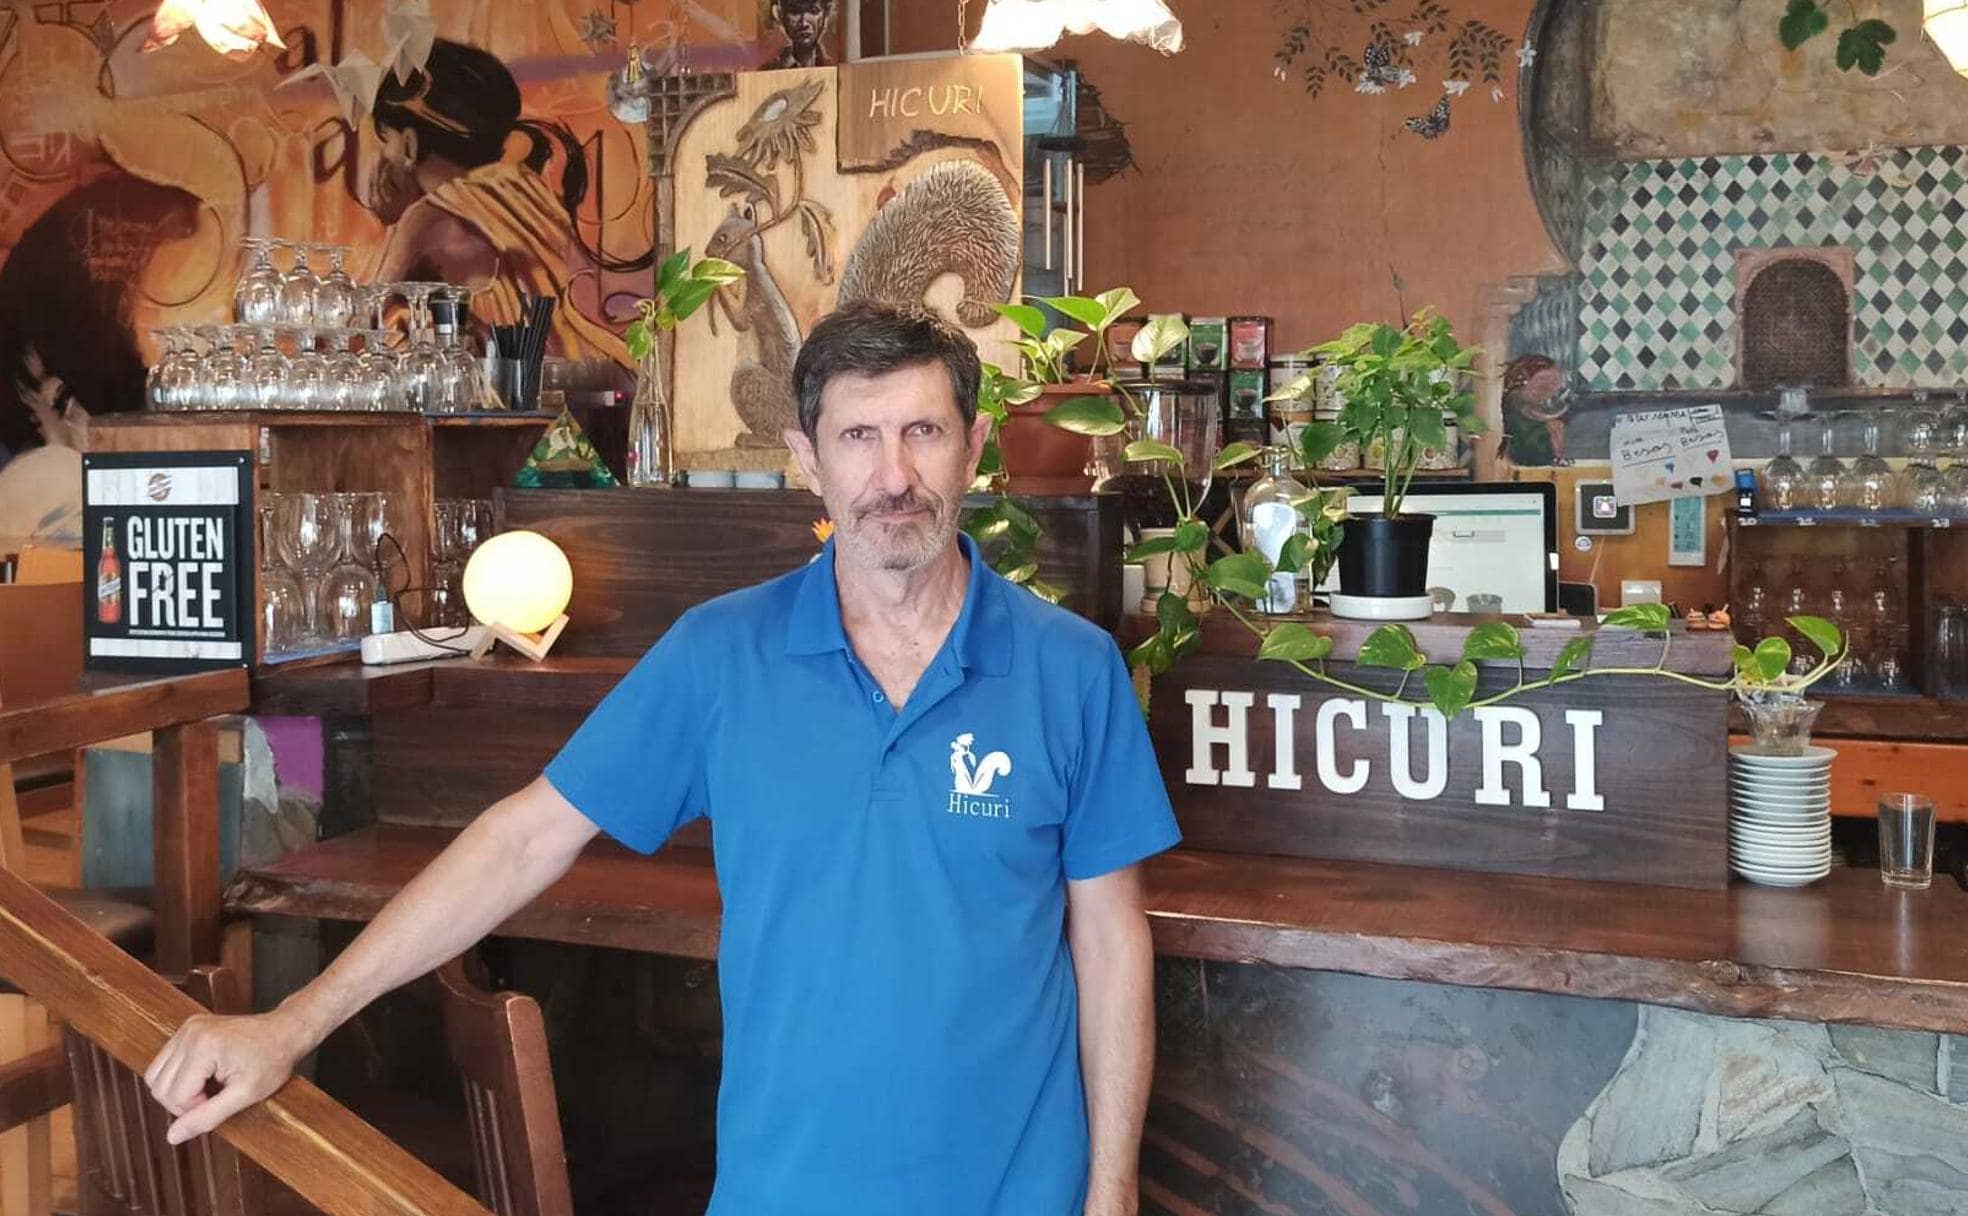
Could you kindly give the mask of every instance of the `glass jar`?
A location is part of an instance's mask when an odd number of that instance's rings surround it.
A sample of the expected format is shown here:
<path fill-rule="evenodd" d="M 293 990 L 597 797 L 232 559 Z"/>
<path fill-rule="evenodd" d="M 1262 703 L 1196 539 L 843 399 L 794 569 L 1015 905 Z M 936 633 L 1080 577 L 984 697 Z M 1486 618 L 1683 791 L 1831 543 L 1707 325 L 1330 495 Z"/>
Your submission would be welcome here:
<path fill-rule="evenodd" d="M 1264 473 L 1245 491 L 1240 514 L 1240 528 L 1245 550 L 1262 553 L 1275 569 L 1290 538 L 1310 532 L 1297 506 L 1309 496 L 1309 490 L 1292 475 L 1294 460 L 1290 450 L 1279 445 L 1263 449 Z M 1254 604 L 1259 612 L 1272 615 L 1287 615 L 1300 611 L 1302 580 L 1297 572 L 1276 571 L 1268 578 L 1265 595 Z"/>

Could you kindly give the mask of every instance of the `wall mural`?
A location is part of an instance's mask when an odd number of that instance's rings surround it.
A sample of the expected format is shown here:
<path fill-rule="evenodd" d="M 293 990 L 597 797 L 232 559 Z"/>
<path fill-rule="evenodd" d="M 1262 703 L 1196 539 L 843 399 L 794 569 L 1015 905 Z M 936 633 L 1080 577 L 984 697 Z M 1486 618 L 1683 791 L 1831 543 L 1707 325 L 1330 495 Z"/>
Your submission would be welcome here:
<path fill-rule="evenodd" d="M 1503 101 L 1506 58 L 1514 45 L 1517 68 L 1531 65 L 1536 51 L 1479 19 L 1459 16 L 1446 0 L 1414 0 L 1412 8 L 1396 7 L 1395 0 L 1286 0 L 1277 7 L 1294 23 L 1287 26 L 1274 57 L 1273 75 L 1281 82 L 1297 81 L 1311 97 L 1318 98 L 1330 88 L 1348 84 L 1355 94 L 1380 95 L 1421 85 L 1424 96 L 1439 82 L 1440 96 L 1429 110 L 1404 119 L 1404 128 L 1425 140 L 1435 140 L 1450 132 L 1453 104 L 1473 87 L 1486 90 L 1493 104 Z"/>
<path fill-rule="evenodd" d="M 0 457 L 40 444 L 65 405 L 72 415 L 137 409 L 157 327 L 228 321 L 244 235 L 265 235 L 350 246 L 348 269 L 360 280 L 442 277 L 474 287 L 473 314 L 487 324 L 515 320 L 519 292 L 558 297 L 551 354 L 592 363 L 595 376 L 625 385 L 630 361 L 618 335 L 646 283 L 656 238 L 644 132 L 615 120 L 605 106 L 606 79 L 632 43 L 644 48 L 645 61 L 733 71 L 788 57 L 829 61 L 840 52 L 835 0 L 291 0 L 272 6 L 287 49 L 228 62 L 191 37 L 153 54 L 140 53 L 154 5 L 137 0 L 0 4 Z"/>

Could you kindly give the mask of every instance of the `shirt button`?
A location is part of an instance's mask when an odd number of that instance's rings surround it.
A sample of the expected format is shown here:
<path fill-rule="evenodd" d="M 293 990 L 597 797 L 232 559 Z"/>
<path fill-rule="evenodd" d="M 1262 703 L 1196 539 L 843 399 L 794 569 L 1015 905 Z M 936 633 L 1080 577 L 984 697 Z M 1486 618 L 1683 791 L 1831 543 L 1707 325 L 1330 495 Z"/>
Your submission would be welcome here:
<path fill-rule="evenodd" d="M 884 695 L 880 691 L 873 694 L 874 703 L 881 703 L 885 700 Z"/>

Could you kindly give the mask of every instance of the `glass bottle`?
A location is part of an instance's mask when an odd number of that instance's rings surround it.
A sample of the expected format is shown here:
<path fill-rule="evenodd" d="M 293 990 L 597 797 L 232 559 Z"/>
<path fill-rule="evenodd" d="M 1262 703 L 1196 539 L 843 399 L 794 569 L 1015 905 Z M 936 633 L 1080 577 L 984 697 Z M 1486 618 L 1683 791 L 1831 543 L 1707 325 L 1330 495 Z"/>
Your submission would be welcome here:
<path fill-rule="evenodd" d="M 1309 531 L 1297 505 L 1309 496 L 1309 490 L 1292 475 L 1292 454 L 1289 448 L 1273 446 L 1262 450 L 1265 472 L 1244 493 L 1240 523 L 1245 550 L 1262 553 L 1275 568 L 1290 538 Z M 1296 572 L 1273 572 L 1266 584 L 1266 594 L 1254 605 L 1259 612 L 1272 615 L 1287 615 L 1299 611 L 1301 580 Z"/>
<path fill-rule="evenodd" d="M 664 334 L 652 324 L 649 349 L 638 362 L 634 397 L 631 404 L 626 470 L 629 484 L 634 487 L 663 488 L 671 485 L 674 475 L 671 416 L 663 385 L 660 352 Z"/>

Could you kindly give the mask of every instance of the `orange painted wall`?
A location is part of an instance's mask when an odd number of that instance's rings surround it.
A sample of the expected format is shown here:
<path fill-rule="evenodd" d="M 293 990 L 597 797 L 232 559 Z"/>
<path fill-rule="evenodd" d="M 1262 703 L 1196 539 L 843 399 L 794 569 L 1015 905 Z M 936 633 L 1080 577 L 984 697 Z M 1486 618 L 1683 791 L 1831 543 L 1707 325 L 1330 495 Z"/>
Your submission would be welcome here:
<path fill-rule="evenodd" d="M 1189 45 L 1173 58 L 1097 35 L 1067 39 L 1052 53 L 1078 61 L 1113 113 L 1125 122 L 1140 170 L 1093 189 L 1087 232 L 1090 288 L 1132 285 L 1152 309 L 1204 314 L 1263 313 L 1277 318 L 1279 349 L 1309 345 L 1360 319 L 1385 318 L 1426 304 L 1440 307 L 1465 335 L 1473 330 L 1476 293 L 1481 284 L 1564 267 L 1541 224 L 1526 177 L 1518 124 L 1514 57 L 1506 57 L 1505 97 L 1497 104 L 1480 84 L 1455 102 L 1451 130 L 1441 139 L 1425 142 L 1402 127 L 1404 117 L 1426 111 L 1441 93 L 1432 79 L 1384 96 L 1358 96 L 1342 83 L 1317 100 L 1271 73 L 1286 18 L 1266 2 L 1176 0 Z M 912 0 L 894 5 L 891 29 L 897 54 L 954 47 L 955 3 Z M 1524 30 L 1532 0 L 1456 0 L 1456 16 L 1481 18 L 1514 37 Z M 970 4 L 973 24 L 984 5 Z"/>

